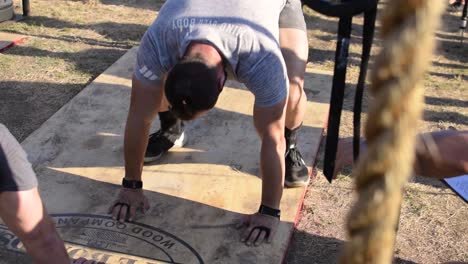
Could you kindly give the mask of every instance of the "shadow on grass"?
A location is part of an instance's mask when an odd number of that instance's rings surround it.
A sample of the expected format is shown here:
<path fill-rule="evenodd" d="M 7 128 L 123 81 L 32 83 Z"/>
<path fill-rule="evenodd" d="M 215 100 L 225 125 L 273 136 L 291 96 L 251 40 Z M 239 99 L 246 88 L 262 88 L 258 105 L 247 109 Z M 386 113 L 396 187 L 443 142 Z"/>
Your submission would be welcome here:
<path fill-rule="evenodd" d="M 443 73 L 431 71 L 432 72 L 429 72 L 430 75 L 439 77 L 444 78 L 450 80 L 456 78 L 457 74 L 445 73 Z M 461 75 L 457 75 L 464 81 L 468 81 L 468 76 L 467 76 L 463 74 Z"/>
<path fill-rule="evenodd" d="M 338 263 L 338 259 L 341 251 L 345 243 L 344 241 L 331 237 L 326 237 L 308 233 L 307 232 L 295 230 L 289 248 L 287 256 L 285 260 L 285 264 L 301 264 L 305 263 L 310 264 L 323 264 Z M 403 259 L 397 257 L 394 260 L 393 264 L 410 264 L 417 263 L 412 261 Z"/>
<path fill-rule="evenodd" d="M 461 36 L 459 35 L 460 17 L 461 14 L 452 14 L 445 12 L 442 17 L 443 25 L 442 23 L 442 28 L 436 35 L 439 39 L 437 53 L 443 56 L 448 60 L 456 62 L 464 63 L 468 63 L 468 50 L 466 47 L 466 43 L 462 44 L 461 41 Z M 455 35 L 450 35 L 450 33 L 453 34 Z M 465 39 L 466 42 L 466 36 Z"/>
<path fill-rule="evenodd" d="M 430 96 L 426 96 L 425 99 L 425 103 L 430 105 L 451 106 L 461 107 L 464 108 L 468 108 L 468 101 L 466 100 L 462 100 L 450 98 L 441 98 Z"/>
<path fill-rule="evenodd" d="M 462 113 L 446 111 L 440 112 L 430 110 L 426 110 L 424 113 L 424 120 L 427 121 L 436 122 L 434 123 L 443 122 L 449 122 L 454 123 L 460 125 L 468 125 L 468 117 L 462 114 Z"/>
<path fill-rule="evenodd" d="M 325 19 L 316 12 L 309 8 L 305 7 L 306 12 L 304 12 L 304 16 L 306 23 L 308 29 L 317 29 L 317 26 L 320 25 L 320 29 L 322 32 L 326 32 L 331 34 L 336 35 L 338 27 L 338 18 Z M 358 38 L 362 38 L 363 26 L 361 23 L 352 22 L 351 39 Z M 353 21 L 359 20 L 363 20 L 363 15 L 361 14 L 353 17 Z M 377 24 L 376 29 L 378 30 L 379 26 Z M 312 15 L 309 13 L 313 13 Z"/>
<path fill-rule="evenodd" d="M 29 26 L 52 28 L 61 30 L 76 29 L 92 30 L 106 38 L 107 38 L 113 41 L 126 43 L 129 41 L 139 41 L 148 27 L 147 25 L 128 23 L 109 22 L 85 24 L 74 23 L 44 16 L 32 16 L 19 22 Z M 63 37 L 65 41 L 75 38 L 76 43 L 79 39 L 72 35 Z M 28 33 L 11 30 L 8 32 L 28 35 Z M 60 40 L 61 40 L 62 36 L 59 37 L 53 36 Z M 43 35 L 34 35 L 39 37 L 43 37 Z M 97 44 L 101 41 L 96 40 Z M 104 42 L 105 45 L 108 42 Z"/>
<path fill-rule="evenodd" d="M 335 52 L 335 48 L 332 50 L 326 50 L 315 48 L 314 49 L 313 45 L 309 48 L 309 52 L 308 61 L 310 61 L 316 63 L 323 63 L 329 61 L 333 63 L 334 63 Z M 348 66 L 351 65 L 359 65 L 360 63 L 361 54 L 359 53 L 351 52 L 350 50 L 348 60 Z"/>
<path fill-rule="evenodd" d="M 2 81 L 0 84 L 0 122 L 6 125 L 20 142 L 36 129 L 55 112 L 62 107 L 63 104 L 68 101 L 82 89 L 82 84 L 45 83 L 43 82 L 28 82 Z"/>
<path fill-rule="evenodd" d="M 104 47 L 112 48 L 125 49 L 129 49 L 133 46 L 130 42 L 124 41 L 108 41 L 98 40 L 91 38 L 70 35 L 54 36 L 33 34 L 31 33 L 23 33 L 13 30 L 4 30 L 4 32 L 19 34 L 26 36 L 35 37 L 46 39 L 56 40 L 71 43 L 83 43 L 88 45 Z"/>
<path fill-rule="evenodd" d="M 68 62 L 72 63 L 76 69 L 83 73 L 88 73 L 94 76 L 102 72 L 106 69 L 127 51 L 123 49 L 99 48 L 95 48 L 83 50 L 79 52 L 56 52 L 32 47 L 18 46 L 9 50 L 5 53 L 18 56 L 29 56 L 61 59 Z"/>
<path fill-rule="evenodd" d="M 158 10 L 159 10 L 164 3 L 166 1 L 158 0 L 107 0 L 99 0 L 101 4 L 106 5 L 113 5 L 124 6 L 141 9 Z"/>

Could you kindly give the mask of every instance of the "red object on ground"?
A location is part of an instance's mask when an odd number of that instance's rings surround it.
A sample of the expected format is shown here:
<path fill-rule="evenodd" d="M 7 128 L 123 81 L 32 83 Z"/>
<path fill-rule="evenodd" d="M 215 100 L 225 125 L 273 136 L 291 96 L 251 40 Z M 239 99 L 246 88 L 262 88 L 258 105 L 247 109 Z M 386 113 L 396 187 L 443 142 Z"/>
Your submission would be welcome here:
<path fill-rule="evenodd" d="M 8 49 L 20 43 L 25 40 L 26 37 L 25 36 L 13 34 L 3 32 L 1 33 L 0 34 L 0 52 L 3 52 Z"/>

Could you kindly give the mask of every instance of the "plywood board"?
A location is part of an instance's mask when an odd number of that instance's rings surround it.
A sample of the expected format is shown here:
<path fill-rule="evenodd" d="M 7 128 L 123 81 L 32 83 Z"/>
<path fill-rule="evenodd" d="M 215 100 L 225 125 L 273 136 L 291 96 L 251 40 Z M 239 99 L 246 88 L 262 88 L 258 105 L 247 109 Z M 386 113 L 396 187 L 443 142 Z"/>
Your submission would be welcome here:
<path fill-rule="evenodd" d="M 254 213 L 258 208 L 260 200 L 261 181 L 258 177 L 260 143 L 255 131 L 252 120 L 253 96 L 240 84 L 230 81 L 221 96 L 216 108 L 200 119 L 188 123 L 186 129 L 189 140 L 185 148 L 172 151 L 158 163 L 145 166 L 143 174 L 144 186 L 152 207 L 144 216 L 140 215 L 134 223 L 119 224 L 106 216 L 106 210 L 118 193 L 121 180 L 124 174 L 123 161 L 123 135 L 129 100 L 131 78 L 136 52 L 134 47 L 27 138 L 22 144 L 28 153 L 39 178 L 41 192 L 49 213 L 55 214 L 54 219 L 72 257 L 83 257 L 109 263 L 280 263 L 284 257 L 303 199 L 305 188 L 286 189 L 282 201 L 282 221 L 273 244 L 256 247 L 248 247 L 239 242 L 239 233 L 231 224 L 242 215 Z M 306 82 L 308 97 L 307 114 L 300 137 L 300 147 L 309 166 L 313 163 L 320 143 L 324 124 L 328 113 L 330 74 L 324 72 L 308 71 Z M 21 247 L 12 239 L 1 250 L 21 257 Z M 157 120 L 153 129 L 157 129 Z"/>

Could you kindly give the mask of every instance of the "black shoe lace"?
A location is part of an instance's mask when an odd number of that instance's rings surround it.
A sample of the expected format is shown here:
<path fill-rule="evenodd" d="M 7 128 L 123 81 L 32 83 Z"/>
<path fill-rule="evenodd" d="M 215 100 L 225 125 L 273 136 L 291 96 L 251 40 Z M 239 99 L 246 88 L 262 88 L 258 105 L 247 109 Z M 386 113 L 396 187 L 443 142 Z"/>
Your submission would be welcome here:
<path fill-rule="evenodd" d="M 298 149 L 294 146 L 287 149 L 286 156 L 289 156 L 294 166 L 301 166 L 302 164 L 303 157 L 302 156 Z"/>
<path fill-rule="evenodd" d="M 159 152 L 162 150 L 166 150 L 173 146 L 173 142 L 166 136 L 164 131 L 160 130 L 159 130 L 154 133 L 150 134 L 148 144 L 148 148 L 150 151 Z"/>
<path fill-rule="evenodd" d="M 163 131 L 161 130 L 159 130 L 149 135 L 149 139 L 151 142 L 151 139 L 153 139 L 163 136 Z"/>

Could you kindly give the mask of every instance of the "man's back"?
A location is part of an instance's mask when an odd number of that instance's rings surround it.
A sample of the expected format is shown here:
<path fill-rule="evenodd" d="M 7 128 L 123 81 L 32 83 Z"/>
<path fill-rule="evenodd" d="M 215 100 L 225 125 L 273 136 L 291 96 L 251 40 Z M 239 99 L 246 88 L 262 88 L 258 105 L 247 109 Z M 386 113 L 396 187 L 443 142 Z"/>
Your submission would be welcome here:
<path fill-rule="evenodd" d="M 148 30 L 141 43 L 137 68 L 137 76 L 141 81 L 161 79 L 183 56 L 188 46 L 193 42 L 203 42 L 213 44 L 228 62 L 227 69 L 231 76 L 244 83 L 256 95 L 256 105 L 272 105 L 280 101 L 287 94 L 287 81 L 285 65 L 279 46 L 279 29 L 278 22 L 280 13 L 285 4 L 285 0 L 229 0 L 225 1 L 211 0 L 168 0 L 161 9 L 157 18 Z"/>
<path fill-rule="evenodd" d="M 263 34 L 269 34 L 264 31 L 272 33 L 277 37 L 277 27 L 279 14 L 285 4 L 285 0 L 226 0 L 222 1 L 216 0 L 168 0 L 161 9 L 158 18 L 159 22 L 166 23 L 176 21 L 178 27 L 186 27 L 194 23 L 209 23 L 208 20 L 212 23 L 231 23 L 246 24 L 250 25 Z"/>

